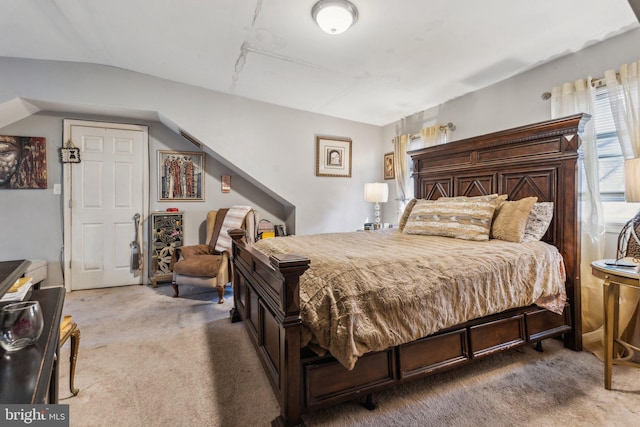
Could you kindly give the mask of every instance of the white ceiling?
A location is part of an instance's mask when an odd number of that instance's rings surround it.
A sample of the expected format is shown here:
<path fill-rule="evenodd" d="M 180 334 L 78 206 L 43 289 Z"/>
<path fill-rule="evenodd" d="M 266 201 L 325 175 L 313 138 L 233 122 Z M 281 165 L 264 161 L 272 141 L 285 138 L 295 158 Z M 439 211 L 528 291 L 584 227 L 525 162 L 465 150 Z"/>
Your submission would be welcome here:
<path fill-rule="evenodd" d="M 526 2 L 510 0 L 350 0 L 358 7 L 359 19 L 344 35 L 332 36 L 323 33 L 311 19 L 312 0 L 0 0 L 0 56 L 85 62 L 112 66 L 266 102 L 377 125 L 384 125 L 525 71 L 535 66 L 637 27 L 638 22 L 627 0 L 539 0 Z"/>

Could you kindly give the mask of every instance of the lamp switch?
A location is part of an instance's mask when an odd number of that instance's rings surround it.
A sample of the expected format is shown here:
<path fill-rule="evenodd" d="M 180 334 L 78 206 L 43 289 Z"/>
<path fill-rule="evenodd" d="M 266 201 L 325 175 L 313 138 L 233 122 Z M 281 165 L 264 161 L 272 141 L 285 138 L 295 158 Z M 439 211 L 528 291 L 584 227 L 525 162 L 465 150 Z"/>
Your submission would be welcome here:
<path fill-rule="evenodd" d="M 53 187 L 53 193 L 54 195 L 58 195 L 62 194 L 62 191 L 61 184 L 54 184 Z"/>

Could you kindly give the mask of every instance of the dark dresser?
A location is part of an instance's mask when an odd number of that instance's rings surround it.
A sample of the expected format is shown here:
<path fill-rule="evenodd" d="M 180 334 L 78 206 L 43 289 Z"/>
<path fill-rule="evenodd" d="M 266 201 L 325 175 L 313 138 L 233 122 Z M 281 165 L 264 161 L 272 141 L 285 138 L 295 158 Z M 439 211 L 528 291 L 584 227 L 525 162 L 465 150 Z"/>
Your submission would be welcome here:
<path fill-rule="evenodd" d="M 58 403 L 58 368 L 60 323 L 65 294 L 65 290 L 62 286 L 37 290 L 33 291 L 29 300 L 38 300 L 41 306 L 44 320 L 44 330 L 35 345 L 13 352 L 7 353 L 0 347 L 0 403 L 26 403 L 41 404 L 45 403 L 54 404 Z M 0 296 L 4 294 L 18 278 L 22 276 L 30 264 L 28 260 L 17 260 L 0 262 Z"/>

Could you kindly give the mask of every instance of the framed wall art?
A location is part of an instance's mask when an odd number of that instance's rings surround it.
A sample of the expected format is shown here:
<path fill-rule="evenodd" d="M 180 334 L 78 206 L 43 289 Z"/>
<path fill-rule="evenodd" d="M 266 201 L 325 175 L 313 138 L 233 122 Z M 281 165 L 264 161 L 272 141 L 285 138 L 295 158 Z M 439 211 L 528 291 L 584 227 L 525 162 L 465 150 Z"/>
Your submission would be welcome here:
<path fill-rule="evenodd" d="M 32 137 L 0 135 L 0 189 L 47 189 L 46 139 L 43 137 Z"/>
<path fill-rule="evenodd" d="M 186 152 L 168 151 L 158 150 L 158 201 L 204 201 L 204 172 L 205 164 L 204 153 L 198 152 Z"/>
<path fill-rule="evenodd" d="M 384 179 L 386 180 L 395 178 L 394 167 L 394 154 L 395 153 L 391 152 L 389 153 L 385 153 L 384 156 L 383 164 L 384 170 L 383 168 Z"/>
<path fill-rule="evenodd" d="M 63 147 L 59 148 L 61 163 L 80 163 L 80 155 L 79 148 L 76 147 L 71 140 L 68 140 Z"/>
<path fill-rule="evenodd" d="M 339 177 L 351 177 L 352 165 L 351 155 L 352 153 L 352 140 L 348 138 L 341 138 L 316 136 L 316 176 Z"/>

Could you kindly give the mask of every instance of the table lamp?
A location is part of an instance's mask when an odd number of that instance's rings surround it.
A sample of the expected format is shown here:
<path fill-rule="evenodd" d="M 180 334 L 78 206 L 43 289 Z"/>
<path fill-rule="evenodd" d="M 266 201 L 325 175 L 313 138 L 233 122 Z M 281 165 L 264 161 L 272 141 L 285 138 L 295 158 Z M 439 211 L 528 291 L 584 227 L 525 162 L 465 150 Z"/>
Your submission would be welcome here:
<path fill-rule="evenodd" d="M 635 230 L 640 226 L 640 210 L 635 216 L 624 225 L 619 235 L 618 240 L 615 265 L 620 265 L 625 264 L 619 260 L 625 257 L 632 257 L 635 259 L 640 259 L 640 239 Z M 625 160 L 625 200 L 628 202 L 640 202 L 640 158 Z"/>
<path fill-rule="evenodd" d="M 375 203 L 375 219 L 374 228 L 377 229 L 381 228 L 380 221 L 381 223 L 380 214 L 380 207 L 379 203 L 383 203 L 387 202 L 388 198 L 388 183 L 379 183 L 365 183 L 364 194 L 365 201 Z"/>

